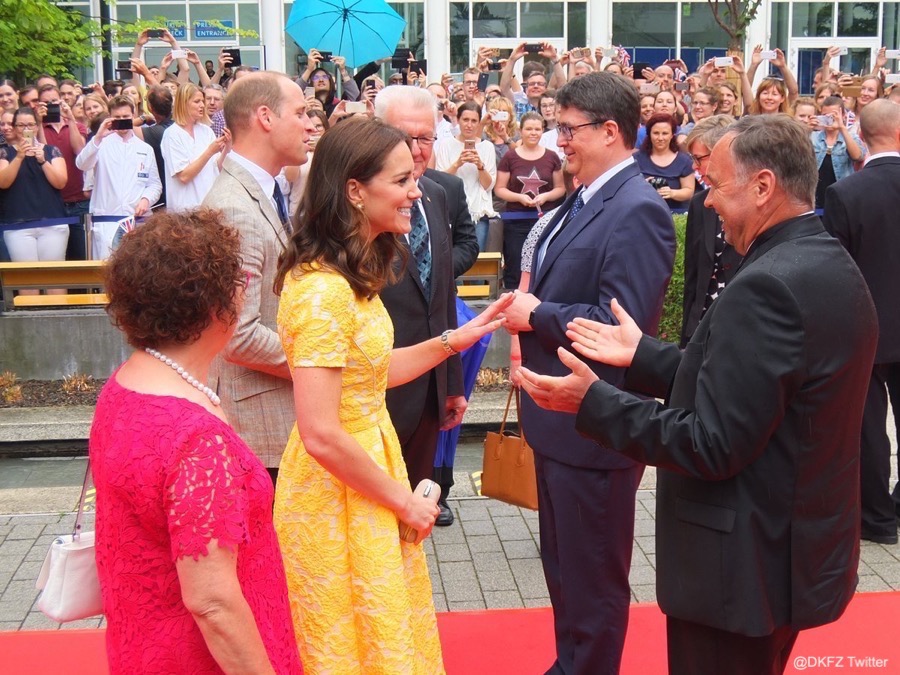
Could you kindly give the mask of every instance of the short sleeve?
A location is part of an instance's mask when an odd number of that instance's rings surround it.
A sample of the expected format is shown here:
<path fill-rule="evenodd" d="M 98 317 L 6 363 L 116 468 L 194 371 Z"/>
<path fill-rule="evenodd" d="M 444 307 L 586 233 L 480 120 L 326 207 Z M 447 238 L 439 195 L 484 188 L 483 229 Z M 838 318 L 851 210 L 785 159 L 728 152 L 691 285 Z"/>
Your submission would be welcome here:
<path fill-rule="evenodd" d="M 548 148 L 547 152 L 551 159 L 552 171 L 555 172 L 562 169 L 562 163 L 557 153 L 551 149 Z M 552 188 L 552 183 L 550 187 Z"/>
<path fill-rule="evenodd" d="M 10 146 L 0 146 L 0 160 L 11 161 L 15 156 L 15 150 Z"/>
<path fill-rule="evenodd" d="M 52 161 L 53 159 L 62 158 L 63 156 L 59 148 L 55 146 L 46 145 L 44 146 L 45 160 L 48 161 Z"/>
<path fill-rule="evenodd" d="M 497 167 L 497 170 L 509 173 L 511 172 L 511 164 L 512 156 L 515 154 L 511 152 L 507 152 L 500 160 Z"/>
<path fill-rule="evenodd" d="M 198 558 L 207 555 L 209 543 L 216 539 L 219 546 L 235 550 L 240 545 L 249 541 L 249 499 L 246 486 L 250 471 L 242 467 L 229 448 L 226 439 L 219 430 L 209 427 L 189 433 L 176 462 L 167 476 L 165 504 L 172 556 L 176 560 L 188 557 Z"/>
<path fill-rule="evenodd" d="M 693 174 L 693 165 L 692 161 L 689 156 L 685 153 L 679 151 L 678 155 L 681 165 L 680 169 L 679 176 L 682 177 L 688 176 Z"/>
<path fill-rule="evenodd" d="M 348 353 L 356 328 L 357 304 L 355 296 L 347 281 L 337 274 L 322 272 L 311 272 L 296 278 L 289 274 L 282 296 L 279 314 L 279 327 L 284 348 L 290 367 L 343 367 L 347 365 Z"/>

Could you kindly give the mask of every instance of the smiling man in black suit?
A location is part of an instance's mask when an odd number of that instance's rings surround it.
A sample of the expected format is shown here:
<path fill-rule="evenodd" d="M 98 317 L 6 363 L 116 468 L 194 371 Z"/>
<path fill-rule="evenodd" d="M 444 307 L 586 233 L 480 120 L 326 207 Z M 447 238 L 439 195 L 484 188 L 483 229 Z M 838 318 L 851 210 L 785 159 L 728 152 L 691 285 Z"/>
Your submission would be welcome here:
<path fill-rule="evenodd" d="M 860 117 L 861 132 L 869 151 L 864 168 L 829 187 L 826 191 L 824 221 L 826 229 L 841 241 L 862 271 L 874 299 L 879 321 L 879 340 L 863 418 L 860 471 L 862 511 L 861 538 L 883 544 L 896 544 L 898 540 L 896 519 L 900 509 L 900 488 L 895 487 L 892 500 L 889 490 L 891 445 L 886 432 L 888 389 L 892 392 L 895 420 L 900 413 L 896 398 L 900 392 L 900 315 L 897 304 L 900 297 L 900 229 L 896 226 L 900 210 L 900 106 L 887 100 L 876 100 L 863 108 Z"/>
<path fill-rule="evenodd" d="M 645 400 L 602 381 L 584 362 L 563 349 L 560 356 L 572 373 L 564 377 L 541 376 L 523 367 L 523 386 L 541 407 L 577 413 L 576 429 L 597 442 L 635 460 L 657 467 L 657 598 L 667 622 L 669 672 L 675 675 L 770 675 L 784 671 L 799 631 L 831 622 L 841 616 L 856 589 L 859 554 L 859 433 L 878 332 L 875 307 L 858 267 L 812 212 L 818 172 L 807 129 L 784 114 L 741 118 L 714 147 L 708 176 L 711 186 L 707 202 L 722 216 L 725 236 L 744 259 L 738 272 L 706 313 L 685 350 L 647 336 L 616 301 L 612 303 L 618 326 L 582 319 L 570 323 L 568 333 L 581 356 L 628 369 L 624 388 L 650 396 Z"/>

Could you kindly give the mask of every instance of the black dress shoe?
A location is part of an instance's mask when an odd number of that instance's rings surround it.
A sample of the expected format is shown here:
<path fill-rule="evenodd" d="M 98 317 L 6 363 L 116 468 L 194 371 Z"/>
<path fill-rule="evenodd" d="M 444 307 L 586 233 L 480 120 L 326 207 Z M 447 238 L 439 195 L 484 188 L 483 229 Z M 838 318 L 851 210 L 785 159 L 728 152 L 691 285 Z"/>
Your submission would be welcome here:
<path fill-rule="evenodd" d="M 448 526 L 453 524 L 455 518 L 453 513 L 444 499 L 439 499 L 438 505 L 440 509 L 440 513 L 436 519 L 435 524 L 437 526 Z"/>
<path fill-rule="evenodd" d="M 880 544 L 893 545 L 898 543 L 898 537 L 897 533 L 889 534 L 891 533 L 879 534 L 875 534 L 862 529 L 861 534 L 861 539 Z"/>

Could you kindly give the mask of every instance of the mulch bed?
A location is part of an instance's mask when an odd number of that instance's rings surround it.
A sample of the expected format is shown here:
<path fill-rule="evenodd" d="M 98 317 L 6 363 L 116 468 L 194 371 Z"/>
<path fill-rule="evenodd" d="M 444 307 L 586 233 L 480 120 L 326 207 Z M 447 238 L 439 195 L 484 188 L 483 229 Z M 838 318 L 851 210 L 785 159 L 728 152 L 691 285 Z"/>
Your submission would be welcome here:
<path fill-rule="evenodd" d="M 0 408 L 21 408 L 82 405 L 91 406 L 96 404 L 97 397 L 106 380 L 97 380 L 91 379 L 87 386 L 91 390 L 83 391 L 66 391 L 63 381 L 22 380 L 15 383 L 21 388 L 21 400 L 10 400 L 0 390 Z M 506 390 L 509 385 L 507 368 L 497 370 L 482 369 L 479 373 L 475 389 L 482 392 Z"/>
<path fill-rule="evenodd" d="M 9 397 L 0 392 L 0 408 L 20 408 L 83 405 L 95 405 L 98 395 L 106 380 L 95 380 L 91 379 L 88 386 L 91 390 L 85 391 L 65 391 L 63 381 L 22 380 L 15 384 L 21 388 L 21 400 L 7 401 Z"/>

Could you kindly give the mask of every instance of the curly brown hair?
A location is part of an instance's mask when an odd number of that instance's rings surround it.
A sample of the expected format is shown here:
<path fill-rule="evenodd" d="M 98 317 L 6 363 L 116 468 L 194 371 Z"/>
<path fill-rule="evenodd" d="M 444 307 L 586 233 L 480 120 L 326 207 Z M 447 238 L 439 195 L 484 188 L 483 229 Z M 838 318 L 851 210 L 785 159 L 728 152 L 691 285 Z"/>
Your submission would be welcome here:
<path fill-rule="evenodd" d="M 350 119 L 331 128 L 324 133 L 313 156 L 309 180 L 294 222 L 293 236 L 279 258 L 274 291 L 279 296 L 287 274 L 301 274 L 316 263 L 339 273 L 347 280 L 357 298 L 372 298 L 388 284 L 396 281 L 407 260 L 408 250 L 397 235 L 385 232 L 368 241 L 365 214 L 352 206 L 346 193 L 348 180 L 354 179 L 365 185 L 383 170 L 388 154 L 401 143 L 411 144 L 407 134 L 378 120 Z"/>
<path fill-rule="evenodd" d="M 137 348 L 156 348 L 171 344 L 189 344 L 197 340 L 215 317 L 228 326 L 237 321 L 236 291 L 245 278 L 240 255 L 240 234 L 225 224 L 222 212 L 212 209 L 202 208 L 186 212 L 153 214 L 146 222 L 123 236 L 121 243 L 109 260 L 105 270 L 106 291 L 110 300 L 106 310 L 115 326 L 124 332 L 128 343 Z"/>

